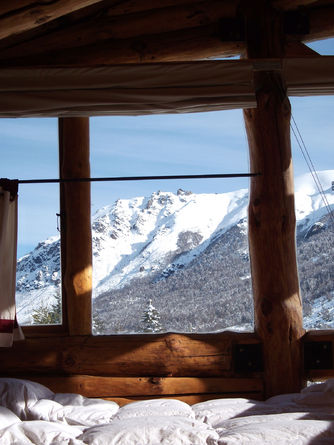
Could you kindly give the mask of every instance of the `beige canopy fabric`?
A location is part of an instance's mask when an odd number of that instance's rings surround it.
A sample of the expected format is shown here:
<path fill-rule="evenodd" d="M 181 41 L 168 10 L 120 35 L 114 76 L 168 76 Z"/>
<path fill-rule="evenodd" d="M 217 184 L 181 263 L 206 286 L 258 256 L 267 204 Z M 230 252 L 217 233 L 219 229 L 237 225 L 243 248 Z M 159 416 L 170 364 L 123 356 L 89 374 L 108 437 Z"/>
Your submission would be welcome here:
<path fill-rule="evenodd" d="M 256 105 L 253 83 L 252 67 L 248 62 L 232 61 L 206 61 L 197 62 L 121 65 L 85 68 L 0 68 L 0 117 L 54 116 L 58 117 L 108 115 L 133 115 L 198 112 L 238 108 L 248 108 Z"/>
<path fill-rule="evenodd" d="M 285 59 L 282 63 L 284 77 L 285 77 L 288 89 L 288 94 L 292 96 L 330 95 L 334 94 L 334 56 L 320 56 L 318 57 L 309 57 L 301 59 Z"/>
<path fill-rule="evenodd" d="M 110 66 L 74 68 L 62 67 L 22 67 L 0 68 L 0 117 L 53 117 L 115 115 L 134 115 L 199 112 L 241 108 L 251 108 L 256 106 L 256 99 L 253 84 L 254 71 L 281 71 L 290 95 L 334 94 L 334 57 L 330 56 L 313 57 L 282 59 L 235 60 L 221 60 L 186 62 L 118 65 Z"/>
<path fill-rule="evenodd" d="M 0 186 L 0 347 L 8 347 L 12 346 L 13 340 L 22 339 L 23 335 L 16 321 L 15 297 L 16 277 L 16 264 L 17 242 L 17 196 L 12 196 L 11 192 Z"/>

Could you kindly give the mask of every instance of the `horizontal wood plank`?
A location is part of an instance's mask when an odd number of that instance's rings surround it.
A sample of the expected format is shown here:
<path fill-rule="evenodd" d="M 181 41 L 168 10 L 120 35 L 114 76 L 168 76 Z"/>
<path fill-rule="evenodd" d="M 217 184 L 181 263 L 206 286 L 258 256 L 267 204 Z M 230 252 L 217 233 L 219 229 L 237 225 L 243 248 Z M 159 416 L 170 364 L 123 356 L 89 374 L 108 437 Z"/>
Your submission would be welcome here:
<path fill-rule="evenodd" d="M 156 336 L 148 335 L 111 336 L 102 337 L 82 336 L 39 338 L 30 338 L 25 341 L 16 343 L 13 348 L 0 351 L 1 374 L 24 374 L 33 373 L 55 375 L 63 375 L 82 374 L 104 376 L 195 376 L 207 377 L 222 376 L 229 376 L 233 375 L 232 362 L 232 346 L 237 343 L 258 342 L 255 334 L 225 333 L 218 334 L 189 335 L 175 334 L 169 334 Z"/>
<path fill-rule="evenodd" d="M 322 341 L 330 341 L 334 343 L 334 330 L 311 330 L 307 331 L 303 338 L 304 343 L 305 342 Z"/>
<path fill-rule="evenodd" d="M 334 330 L 311 330 L 313 331 L 308 331 L 305 335 L 303 339 L 304 344 L 310 342 L 332 342 L 332 359 L 334 364 Z M 334 377 L 334 369 L 312 369 L 305 371 L 304 377 L 308 380 L 315 381 L 319 381 Z"/>
<path fill-rule="evenodd" d="M 261 378 L 204 378 L 182 377 L 111 377 L 89 376 L 78 375 L 65 377 L 54 376 L 50 377 L 40 376 L 35 376 L 32 379 L 48 387 L 55 392 L 68 392 L 79 393 L 87 397 L 124 397 L 126 398 L 148 396 L 163 396 L 204 394 L 257 393 L 262 393 L 263 389 L 263 384 Z"/>
<path fill-rule="evenodd" d="M 317 370 L 311 370 L 306 373 L 305 378 L 308 380 L 315 381 L 320 381 L 328 379 L 334 377 L 334 369 L 321 369 Z"/>

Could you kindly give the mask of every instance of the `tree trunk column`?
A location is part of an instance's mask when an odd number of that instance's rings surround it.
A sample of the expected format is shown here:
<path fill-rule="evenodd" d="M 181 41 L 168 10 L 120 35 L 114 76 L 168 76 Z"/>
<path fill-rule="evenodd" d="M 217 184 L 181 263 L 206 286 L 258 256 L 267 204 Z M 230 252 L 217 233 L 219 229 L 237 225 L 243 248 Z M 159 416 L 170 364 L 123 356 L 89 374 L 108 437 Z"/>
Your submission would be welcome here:
<path fill-rule="evenodd" d="M 244 116 L 249 146 L 251 172 L 261 172 L 261 176 L 251 178 L 249 210 L 249 243 L 255 315 L 255 329 L 263 343 L 265 388 L 267 397 L 283 393 L 298 392 L 302 385 L 302 373 L 301 338 L 303 334 L 302 306 L 299 291 L 299 284 L 296 259 L 295 238 L 295 219 L 293 174 L 290 139 L 290 104 L 285 92 L 281 77 L 278 72 L 255 72 L 255 85 L 257 93 L 257 108 L 244 110 Z"/>
<path fill-rule="evenodd" d="M 90 183 L 86 182 L 71 182 L 61 184 L 60 200 L 61 216 L 61 247 L 63 294 L 63 321 L 70 335 L 84 335 L 91 334 L 91 305 L 92 283 L 92 252 Z M 76 178 L 90 178 L 89 143 L 89 118 L 83 117 L 76 118 L 59 118 L 60 175 L 61 179 Z"/>

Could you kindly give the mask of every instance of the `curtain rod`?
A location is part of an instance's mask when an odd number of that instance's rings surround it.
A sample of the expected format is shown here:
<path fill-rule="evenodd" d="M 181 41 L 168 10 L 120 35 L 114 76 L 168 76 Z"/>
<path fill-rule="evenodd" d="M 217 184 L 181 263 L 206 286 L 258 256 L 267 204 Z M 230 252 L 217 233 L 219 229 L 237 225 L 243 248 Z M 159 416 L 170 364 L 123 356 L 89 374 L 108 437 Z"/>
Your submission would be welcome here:
<path fill-rule="evenodd" d="M 133 181 L 156 180 L 190 179 L 202 179 L 223 178 L 246 177 L 252 177 L 261 175 L 261 173 L 233 173 L 231 174 L 209 174 L 187 175 L 176 175 L 154 176 L 140 176 L 118 177 L 108 177 L 86 178 L 68 178 L 46 179 L 34 179 L 20 180 L 16 179 L 0 178 L 0 186 L 5 190 L 10 192 L 11 196 L 11 200 L 15 199 L 18 192 L 18 184 L 30 184 L 53 183 L 71 183 L 88 182 L 117 181 Z"/>
<path fill-rule="evenodd" d="M 107 177 L 85 178 L 69 178 L 47 179 L 39 179 L 17 180 L 12 180 L 18 182 L 18 184 L 48 183 L 57 183 L 80 182 L 85 182 L 122 181 L 132 181 L 155 180 L 162 180 L 185 179 L 207 179 L 222 178 L 245 177 L 252 177 L 261 175 L 261 173 L 232 173 L 230 174 L 208 174 L 186 175 L 174 175 L 152 176 L 138 176 L 116 177 Z M 3 180 L 4 179 L 0 179 L 0 185 Z"/>

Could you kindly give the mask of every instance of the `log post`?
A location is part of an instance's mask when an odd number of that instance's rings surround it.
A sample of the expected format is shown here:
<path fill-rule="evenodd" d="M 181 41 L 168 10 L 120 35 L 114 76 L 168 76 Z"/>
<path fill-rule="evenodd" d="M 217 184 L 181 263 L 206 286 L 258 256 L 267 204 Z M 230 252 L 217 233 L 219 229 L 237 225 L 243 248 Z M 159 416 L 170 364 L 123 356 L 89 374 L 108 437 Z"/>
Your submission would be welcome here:
<path fill-rule="evenodd" d="M 251 172 L 261 172 L 261 176 L 252 178 L 250 185 L 249 220 L 249 243 L 255 316 L 255 330 L 263 344 L 265 391 L 266 397 L 283 393 L 298 392 L 302 385 L 302 367 L 301 338 L 304 332 L 296 257 L 295 238 L 295 219 L 293 174 L 290 139 L 290 105 L 280 72 L 255 72 L 254 79 L 258 108 L 243 110 L 249 146 Z M 260 1 L 263 15 L 258 18 L 259 9 L 252 4 L 253 11 L 246 17 L 248 57 L 282 57 L 283 45 L 279 31 L 280 27 L 271 11 L 265 12 L 264 2 Z M 254 40 L 254 27 L 257 35 Z"/>
<path fill-rule="evenodd" d="M 71 182 L 61 184 L 60 198 L 61 220 L 61 238 L 63 309 L 63 321 L 70 335 L 91 335 L 91 304 L 92 282 L 92 245 L 90 216 L 91 212 L 90 197 L 90 183 Z M 89 146 L 89 118 L 83 117 L 59 119 L 60 174 L 61 179 L 90 177 Z"/>

